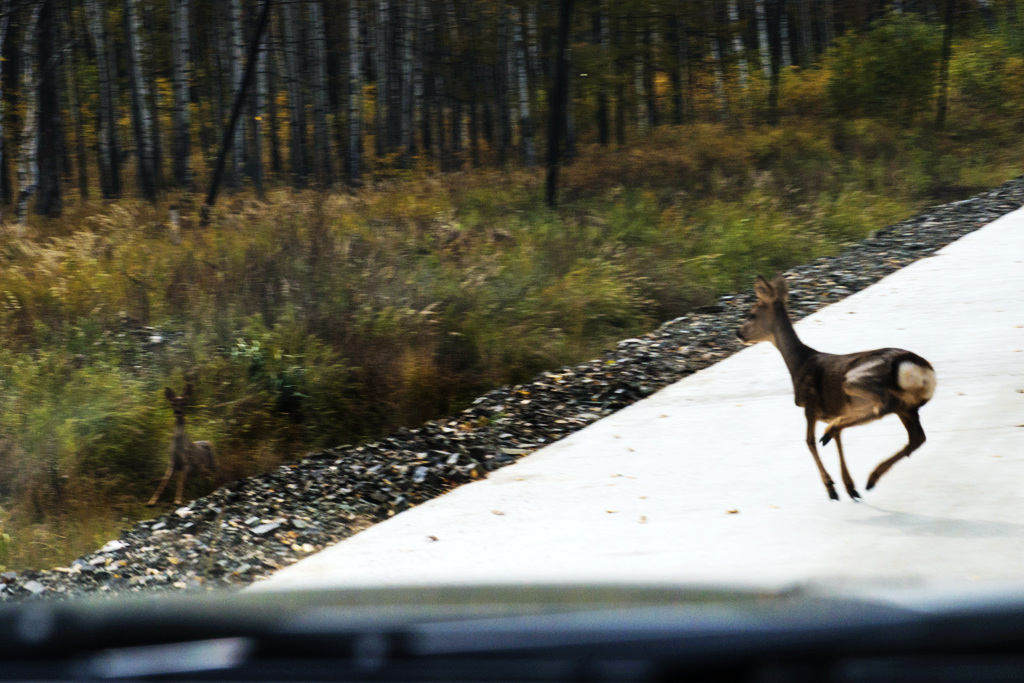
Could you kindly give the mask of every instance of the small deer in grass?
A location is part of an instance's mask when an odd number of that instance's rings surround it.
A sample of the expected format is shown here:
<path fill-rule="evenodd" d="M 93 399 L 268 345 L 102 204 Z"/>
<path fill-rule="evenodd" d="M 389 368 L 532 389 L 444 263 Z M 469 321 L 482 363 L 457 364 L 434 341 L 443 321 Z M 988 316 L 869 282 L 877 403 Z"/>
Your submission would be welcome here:
<path fill-rule="evenodd" d="M 151 506 L 155 505 L 175 471 L 180 471 L 174 503 L 179 506 L 182 502 L 183 485 L 191 468 L 196 467 L 209 471 L 213 469 L 215 463 L 212 445 L 206 441 L 191 442 L 185 430 L 185 410 L 190 402 L 193 391 L 192 384 L 187 384 L 182 395 L 178 395 L 169 387 L 165 387 L 165 396 L 170 403 L 175 417 L 175 426 L 170 449 L 170 461 L 164 476 L 147 505 Z"/>
<path fill-rule="evenodd" d="M 901 420 L 908 433 L 909 443 L 892 457 L 881 462 L 869 476 L 866 489 L 871 490 L 883 474 L 902 458 L 908 456 L 925 442 L 926 437 L 920 423 L 918 411 L 933 395 L 936 384 L 935 371 L 924 358 L 903 349 L 887 348 L 841 355 L 822 353 L 807 346 L 800 341 L 790 321 L 786 307 L 788 288 L 785 279 L 780 275 L 770 282 L 759 275 L 753 285 L 758 300 L 736 334 L 747 345 L 768 340 L 779 349 L 792 377 L 796 405 L 804 408 L 807 424 L 807 442 L 830 498 L 838 500 L 833 481 L 823 466 L 818 454 L 815 441 L 815 425 L 818 420 L 828 424 L 821 439 L 822 446 L 834 439 L 838 449 L 843 481 L 849 496 L 855 500 L 860 498 L 845 463 L 840 436 L 843 429 L 871 422 L 894 412 Z"/>

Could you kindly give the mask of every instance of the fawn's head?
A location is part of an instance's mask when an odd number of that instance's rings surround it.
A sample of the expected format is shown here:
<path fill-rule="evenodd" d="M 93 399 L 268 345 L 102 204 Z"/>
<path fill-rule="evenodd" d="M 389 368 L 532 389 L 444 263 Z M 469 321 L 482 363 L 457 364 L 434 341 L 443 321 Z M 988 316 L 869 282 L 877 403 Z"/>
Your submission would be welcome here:
<path fill-rule="evenodd" d="M 747 344 L 752 344 L 763 341 L 773 341 L 775 334 L 775 320 L 779 313 L 785 315 L 785 306 L 788 294 L 788 287 L 784 278 L 779 274 L 770 282 L 762 276 L 758 275 L 754 283 L 754 290 L 757 297 L 757 301 L 737 331 L 738 339 Z"/>
<path fill-rule="evenodd" d="M 165 396 L 170 403 L 175 416 L 178 417 L 184 416 L 185 410 L 191 401 L 193 390 L 192 384 L 187 384 L 184 391 L 181 395 L 177 395 L 175 391 L 169 387 L 165 387 Z"/>

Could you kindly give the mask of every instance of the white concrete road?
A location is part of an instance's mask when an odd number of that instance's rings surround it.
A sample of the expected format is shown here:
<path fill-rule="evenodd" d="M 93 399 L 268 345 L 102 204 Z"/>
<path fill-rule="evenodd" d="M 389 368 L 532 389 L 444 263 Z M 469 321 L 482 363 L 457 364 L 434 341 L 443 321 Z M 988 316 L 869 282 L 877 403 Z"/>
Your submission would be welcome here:
<path fill-rule="evenodd" d="M 1024 210 L 1019 210 L 797 324 L 804 342 L 823 351 L 848 352 L 884 346 L 906 347 L 930 360 L 938 373 L 938 392 L 920 414 L 929 441 L 909 459 L 898 462 L 871 492 L 864 489 L 869 472 L 906 443 L 906 433 L 895 416 L 843 433 L 848 462 L 864 503 L 850 502 L 842 488 L 835 445 L 819 449 L 843 500 L 830 502 L 805 444 L 803 414 L 793 403 L 789 377 L 779 353 L 768 343 L 751 347 L 508 467 L 401 514 L 282 571 L 253 589 L 535 582 L 626 582 L 735 584 L 777 588 L 800 582 L 1024 579 Z"/>

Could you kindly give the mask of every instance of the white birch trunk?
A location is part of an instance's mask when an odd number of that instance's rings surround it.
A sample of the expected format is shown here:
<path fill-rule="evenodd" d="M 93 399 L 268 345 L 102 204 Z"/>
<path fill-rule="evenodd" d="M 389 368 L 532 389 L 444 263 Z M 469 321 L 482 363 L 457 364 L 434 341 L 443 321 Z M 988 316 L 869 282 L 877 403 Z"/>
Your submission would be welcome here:
<path fill-rule="evenodd" d="M 592 39 L 600 48 L 598 63 L 599 67 L 597 102 L 597 116 L 599 143 L 606 146 L 610 140 L 610 124 L 609 103 L 610 97 L 609 76 L 613 70 L 613 66 L 610 46 L 610 36 L 609 17 L 607 9 L 607 0 L 600 0 L 597 10 L 598 24 L 598 30 Z"/>
<path fill-rule="evenodd" d="M 767 27 L 767 21 L 764 0 L 756 0 L 755 5 L 758 38 L 761 66 L 764 77 L 766 82 L 771 80 L 772 75 L 772 67 L 770 53 L 770 46 Z"/>
<path fill-rule="evenodd" d="M 499 160 L 502 167 L 506 166 L 509 149 L 512 144 L 512 120 L 516 117 L 510 95 L 514 90 L 514 81 L 511 42 L 509 35 L 508 18 L 505 13 L 501 13 L 499 20 L 498 31 L 499 71 L 496 90 L 500 134 L 499 139 Z"/>
<path fill-rule="evenodd" d="M 529 59 L 529 73 L 535 76 L 541 73 L 541 62 L 538 35 L 537 14 L 536 5 L 531 4 L 526 11 L 527 29 L 527 39 Z"/>
<path fill-rule="evenodd" d="M 140 191 L 144 198 L 155 199 L 157 190 L 156 181 L 154 137 L 154 126 L 151 116 L 149 88 L 143 73 L 141 35 L 137 4 L 138 0 L 125 0 L 125 32 L 129 74 L 132 98 L 132 116 L 136 142 L 136 151 Z"/>
<path fill-rule="evenodd" d="M 814 58 L 812 22 L 811 4 L 812 0 L 798 0 L 800 16 L 801 47 L 802 67 L 807 68 L 813 63 Z"/>
<path fill-rule="evenodd" d="M 790 26 L 788 6 L 787 0 L 779 0 L 778 4 L 779 12 L 779 31 L 781 55 L 781 68 L 786 69 L 792 66 L 791 49 Z"/>
<path fill-rule="evenodd" d="M 643 39 L 644 27 L 638 23 L 634 35 L 634 87 L 636 99 L 636 117 L 638 130 L 643 131 L 648 128 L 649 116 L 644 79 L 644 43 Z"/>
<path fill-rule="evenodd" d="M 379 158 L 389 151 L 389 144 L 387 127 L 391 68 L 390 60 L 389 19 L 390 11 L 389 0 L 376 0 L 376 38 L 375 42 L 376 74 L 375 120 L 376 136 L 376 151 Z"/>
<path fill-rule="evenodd" d="M 451 108 L 450 119 L 451 149 L 457 153 L 462 151 L 464 142 L 463 121 L 463 114 L 460 102 L 455 102 Z M 448 34 L 455 45 L 461 44 L 458 19 L 453 2 L 449 0 L 445 0 L 445 21 Z M 445 127 L 443 117 L 443 105 L 439 105 L 440 114 L 439 119 L 439 134 L 443 135 L 443 131 Z M 442 91 L 443 79 L 439 76 L 437 80 L 439 96 Z M 476 138 L 471 135 L 470 143 L 472 147 L 477 144 Z M 442 140 L 441 148 L 444 155 L 444 145 Z M 475 103 L 470 114 L 475 110 Z"/>
<path fill-rule="evenodd" d="M 724 78 L 720 43 L 717 34 L 714 30 L 715 22 L 713 13 L 709 7 L 708 16 L 708 25 L 712 30 L 709 37 L 710 45 L 710 49 L 714 79 L 714 89 L 716 101 L 718 105 L 720 116 L 723 120 L 728 118 L 728 108 L 724 84 Z"/>
<path fill-rule="evenodd" d="M 327 186 L 332 182 L 330 143 L 327 120 L 329 111 L 327 75 L 327 50 L 323 11 L 320 0 L 310 0 L 307 7 L 312 39 L 312 77 L 314 145 L 314 158 L 317 180 L 320 185 Z"/>
<path fill-rule="evenodd" d="M 827 49 L 832 45 L 834 38 L 834 5 L 833 0 L 821 0 L 822 4 L 822 30 L 821 32 L 823 44 L 823 49 Z"/>
<path fill-rule="evenodd" d="M 349 0 L 348 30 L 349 46 L 348 74 L 349 78 L 348 133 L 349 176 L 351 184 L 358 185 L 360 181 L 361 169 L 362 113 L 362 92 L 360 31 L 359 10 L 358 0 Z"/>
<path fill-rule="evenodd" d="M 416 19 L 413 30 L 414 34 L 413 83 L 413 99 L 414 139 L 416 130 L 420 130 L 420 138 L 419 147 L 425 155 L 430 156 L 432 143 L 431 134 L 430 109 L 425 99 L 425 80 L 424 69 L 428 50 L 432 50 L 434 30 L 432 24 L 430 8 L 426 0 L 422 0 L 416 3 Z"/>
<path fill-rule="evenodd" d="M 101 177 L 101 191 L 104 198 L 116 198 L 120 193 L 119 155 L 115 130 L 113 85 L 110 73 L 110 57 L 108 53 L 104 17 L 98 0 L 86 0 L 85 4 L 86 16 L 96 56 L 99 85 L 99 97 L 97 119 L 97 134 L 99 153 L 99 165 Z"/>
<path fill-rule="evenodd" d="M 742 89 L 746 89 L 748 85 L 748 67 L 742 37 L 738 27 L 739 19 L 738 4 L 737 0 L 729 0 L 728 7 L 728 12 L 729 20 L 732 25 L 733 45 L 733 49 L 737 56 L 738 60 L 739 84 Z"/>
<path fill-rule="evenodd" d="M 256 49 L 254 81 L 251 85 L 248 97 L 250 136 L 247 173 L 251 177 L 258 196 L 264 197 L 264 137 L 266 113 L 266 105 L 269 87 L 267 70 L 268 64 L 268 56 L 267 52 L 269 27 L 265 27 L 260 37 L 260 42 Z M 255 27 L 261 9 L 254 5 L 252 9 L 253 24 Z"/>
<path fill-rule="evenodd" d="M 10 4 L 11 0 L 0 0 L 0 54 L 2 54 L 9 23 Z M 4 107 L 0 105 L 0 139 L 1 141 L 6 133 L 4 115 Z M 6 162 L 5 155 L 6 147 L 4 144 L 0 144 L 0 167 Z M 7 203 L 7 197 L 0 197 L 0 219 L 2 219 L 2 206 Z M 0 102 L 3 102 L 3 84 L 0 80 Z"/>
<path fill-rule="evenodd" d="M 416 0 L 405 0 L 401 31 L 401 87 L 399 100 L 401 109 L 400 128 L 400 140 L 402 151 L 402 165 L 407 168 L 411 167 L 411 157 L 415 154 L 413 96 L 413 58 L 414 50 L 413 35 L 416 12 Z"/>
<path fill-rule="evenodd" d="M 36 94 L 38 89 L 37 28 L 41 6 L 37 4 L 29 8 L 29 15 L 24 27 L 20 92 L 25 94 L 22 100 L 24 109 L 18 163 L 18 186 L 17 221 L 20 226 L 26 224 L 29 200 L 36 191 L 38 186 L 38 102 Z"/>
<path fill-rule="evenodd" d="M 305 100 L 301 83 L 301 42 L 299 37 L 297 12 L 294 3 L 287 3 L 282 6 L 283 14 L 287 89 L 289 102 L 290 142 L 291 162 L 294 184 L 299 187 L 305 187 L 308 173 L 305 109 Z"/>
<path fill-rule="evenodd" d="M 536 165 L 536 160 L 534 134 L 534 127 L 530 109 L 528 74 L 528 56 L 523 34 L 522 17 L 518 8 L 514 5 L 510 6 L 513 34 L 514 64 L 518 89 L 519 109 L 519 125 L 523 156 L 523 162 L 526 167 L 532 167 Z"/>
<path fill-rule="evenodd" d="M 989 1 L 990 0 L 977 0 L 987 27 L 990 32 L 994 32 L 998 26 L 995 18 L 995 14 Z"/>
<path fill-rule="evenodd" d="M 242 15 L 241 0 L 229 0 L 228 32 L 229 38 L 231 101 L 234 102 L 241 88 L 244 69 L 245 54 L 244 37 L 242 25 Z M 241 184 L 241 175 L 244 164 L 245 150 L 245 143 L 246 117 L 241 117 L 235 128 L 231 152 L 231 165 L 226 185 L 237 189 Z M 231 107 L 228 111 L 230 116 Z"/>
<path fill-rule="evenodd" d="M 189 130 L 190 122 L 189 101 L 190 71 L 191 65 L 189 21 L 189 0 L 170 0 L 172 37 L 172 46 L 173 120 L 172 125 L 173 151 L 173 171 L 175 179 L 179 186 L 187 187 L 191 179 L 189 153 Z"/>

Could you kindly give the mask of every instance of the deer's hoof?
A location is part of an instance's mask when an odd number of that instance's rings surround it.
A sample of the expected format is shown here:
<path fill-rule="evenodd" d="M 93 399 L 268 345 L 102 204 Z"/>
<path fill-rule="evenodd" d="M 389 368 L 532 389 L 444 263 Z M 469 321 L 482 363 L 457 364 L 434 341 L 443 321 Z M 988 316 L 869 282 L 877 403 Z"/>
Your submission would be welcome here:
<path fill-rule="evenodd" d="M 840 499 L 833 485 L 827 485 L 827 489 L 830 499 L 837 501 Z"/>
<path fill-rule="evenodd" d="M 855 488 L 847 489 L 849 495 L 852 500 L 856 502 L 860 502 L 861 498 L 860 494 L 859 494 Z"/>
<path fill-rule="evenodd" d="M 822 446 L 826 445 L 831 441 L 832 437 L 831 433 L 825 432 L 821 438 L 820 437 L 820 442 Z"/>

